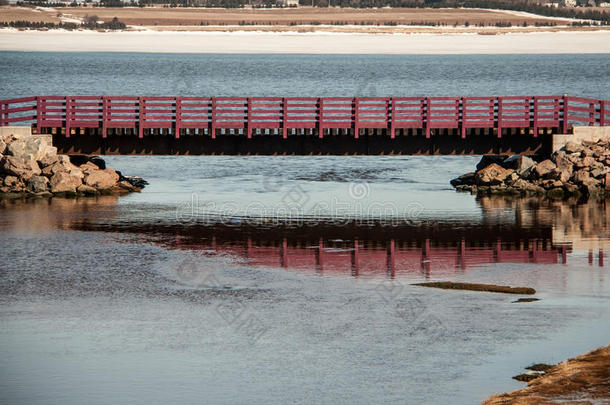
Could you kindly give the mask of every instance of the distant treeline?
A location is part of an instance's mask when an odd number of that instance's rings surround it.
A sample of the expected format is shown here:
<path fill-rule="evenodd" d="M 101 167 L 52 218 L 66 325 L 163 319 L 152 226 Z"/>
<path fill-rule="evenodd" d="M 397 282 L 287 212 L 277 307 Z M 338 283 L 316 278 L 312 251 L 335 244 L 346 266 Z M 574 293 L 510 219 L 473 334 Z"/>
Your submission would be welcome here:
<path fill-rule="evenodd" d="M 559 17 L 583 19 L 600 21 L 601 25 L 610 25 L 610 12 L 583 8 L 561 7 L 550 7 L 540 4 L 533 3 L 526 0 L 300 0 L 301 5 L 312 5 L 320 7 L 334 6 L 341 7 L 366 8 L 378 7 L 431 8 L 480 8 L 522 11 L 550 17 Z M 102 0 L 98 3 L 93 3 L 96 7 L 120 7 L 136 5 L 142 7 L 157 5 L 163 5 L 171 7 L 207 7 L 240 8 L 249 4 L 249 0 L 136 0 L 132 1 L 114 0 Z M 43 6 L 62 7 L 61 3 L 55 3 L 39 0 L 21 1 L 16 4 Z M 257 7 L 270 7 L 277 6 L 277 0 L 261 0 L 257 2 Z"/>
<path fill-rule="evenodd" d="M 44 28 L 49 29 L 64 29 L 68 30 L 81 29 L 101 29 L 116 30 L 125 29 L 126 25 L 120 21 L 116 16 L 111 21 L 102 23 L 97 23 L 96 20 L 87 19 L 81 24 L 76 23 L 64 22 L 55 23 L 53 22 L 20 21 L 0 22 L 0 27 L 23 28 L 36 29 L 40 29 Z"/>
<path fill-rule="evenodd" d="M 461 23 L 458 21 L 452 23 L 437 21 L 412 21 L 408 22 L 386 21 L 358 21 L 354 22 L 346 21 L 338 21 L 322 22 L 315 20 L 311 21 L 290 21 L 289 26 L 310 25 L 321 25 L 344 26 L 349 25 L 372 26 L 419 26 L 442 27 L 446 27 L 450 26 L 457 27 L 462 25 L 467 27 L 471 26 L 476 27 L 512 27 L 514 26 L 527 27 L 531 25 L 526 21 L 521 24 L 514 25 L 510 22 L 500 22 L 490 23 L 480 22 L 475 24 L 471 24 L 467 21 Z M 243 20 L 236 23 L 241 26 L 278 26 L 285 24 L 280 21 L 249 21 Z M 540 27 L 553 27 L 558 25 L 553 21 L 536 22 L 530 26 Z M 232 25 L 228 23 L 220 22 L 200 21 L 199 26 L 221 25 L 219 26 Z M 572 23 L 580 26 L 586 25 L 590 26 L 590 23 Z"/>

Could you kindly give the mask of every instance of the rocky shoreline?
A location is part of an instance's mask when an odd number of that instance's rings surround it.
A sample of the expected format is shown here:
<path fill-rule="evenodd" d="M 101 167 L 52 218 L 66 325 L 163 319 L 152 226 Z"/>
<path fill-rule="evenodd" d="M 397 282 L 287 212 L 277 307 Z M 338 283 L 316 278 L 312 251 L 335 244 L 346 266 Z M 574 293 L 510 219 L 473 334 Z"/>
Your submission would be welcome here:
<path fill-rule="evenodd" d="M 521 381 L 526 381 L 528 385 L 522 389 L 507 393 L 492 396 L 484 401 L 482 405 L 535 405 L 546 404 L 550 405 L 571 404 L 608 404 L 610 400 L 610 380 L 609 376 L 610 364 L 610 346 L 605 346 L 580 356 L 565 361 L 556 365 L 536 364 L 527 368 L 531 372 L 519 376 Z"/>
<path fill-rule="evenodd" d="M 0 137 L 0 198 L 43 197 L 62 196 L 66 197 L 87 196 L 94 196 L 102 194 L 124 194 L 132 192 L 139 192 L 148 182 L 138 177 L 130 177 L 124 176 L 119 172 L 106 167 L 104 160 L 98 157 L 70 156 L 57 154 L 57 149 L 49 145 L 42 137 L 30 136 L 5 135 Z"/>
<path fill-rule="evenodd" d="M 476 167 L 476 171 L 462 175 L 449 183 L 459 191 L 464 191 L 480 195 L 516 195 L 525 196 L 536 195 L 559 199 L 564 198 L 610 198 L 610 141 L 601 140 L 597 142 L 584 141 L 581 143 L 569 142 L 560 150 L 552 154 L 550 158 L 538 162 L 528 156 L 484 156 Z"/>

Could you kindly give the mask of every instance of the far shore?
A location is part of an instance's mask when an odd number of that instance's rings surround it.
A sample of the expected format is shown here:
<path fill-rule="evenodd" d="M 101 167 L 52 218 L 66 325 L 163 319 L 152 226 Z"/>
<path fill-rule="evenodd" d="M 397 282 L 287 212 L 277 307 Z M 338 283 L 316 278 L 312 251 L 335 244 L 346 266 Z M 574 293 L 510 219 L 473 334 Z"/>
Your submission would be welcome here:
<path fill-rule="evenodd" d="M 221 32 L 217 31 L 204 32 L 188 31 L 120 31 L 112 32 L 52 30 L 46 31 L 6 29 L 0 29 L 0 51 L 61 52 L 136 52 L 169 53 L 268 53 L 291 54 L 565 54 L 610 53 L 610 30 L 513 33 L 486 35 L 472 33 L 378 34 L 318 32 L 301 33 L 297 32 L 272 32 L 250 31 Z"/>

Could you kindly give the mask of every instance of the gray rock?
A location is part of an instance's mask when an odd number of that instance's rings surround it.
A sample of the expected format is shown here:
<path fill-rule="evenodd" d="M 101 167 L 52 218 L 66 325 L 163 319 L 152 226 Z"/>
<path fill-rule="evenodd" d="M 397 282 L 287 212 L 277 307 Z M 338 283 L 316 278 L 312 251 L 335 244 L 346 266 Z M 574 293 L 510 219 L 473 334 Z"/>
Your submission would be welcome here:
<path fill-rule="evenodd" d="M 51 177 L 50 182 L 50 188 L 51 192 L 56 193 L 61 193 L 70 192 L 75 193 L 77 188 L 82 184 L 81 179 L 67 172 L 58 172 Z"/>
<path fill-rule="evenodd" d="M 534 169 L 535 176 L 539 178 L 544 178 L 548 175 L 555 169 L 556 169 L 556 165 L 552 160 L 548 159 L 538 163 Z"/>
<path fill-rule="evenodd" d="M 516 173 L 520 176 L 522 176 L 527 171 L 536 165 L 536 163 L 532 158 L 525 156 L 519 156 L 516 160 L 513 168 L 515 169 Z"/>
<path fill-rule="evenodd" d="M 35 193 L 39 193 L 48 191 L 49 182 L 47 178 L 43 176 L 32 176 L 28 181 L 26 186 L 28 191 Z"/>
<path fill-rule="evenodd" d="M 510 169 L 506 169 L 495 163 L 492 164 L 478 171 L 475 175 L 475 180 L 477 185 L 484 185 L 497 184 L 501 183 L 514 171 Z"/>
<path fill-rule="evenodd" d="M 581 152 L 584 150 L 584 146 L 579 143 L 578 143 L 572 141 L 568 142 L 567 142 L 563 149 L 568 153 L 574 153 Z"/>
<path fill-rule="evenodd" d="M 16 176 L 25 180 L 27 180 L 35 175 L 39 175 L 41 171 L 36 161 L 31 159 L 26 160 L 18 157 L 12 156 L 2 156 L 2 158 L 0 161 L 0 173 L 4 173 L 10 175 Z"/>
<path fill-rule="evenodd" d="M 56 162 L 42 169 L 42 174 L 50 177 L 57 173 L 62 172 L 66 172 L 78 177 L 81 179 L 84 178 L 84 174 L 82 170 L 70 162 L 67 156 L 62 156 Z"/>
<path fill-rule="evenodd" d="M 117 183 L 119 179 L 119 175 L 114 170 L 110 169 L 105 169 L 103 170 L 91 171 L 85 174 L 84 183 L 89 186 L 93 187 L 99 190 L 105 190 L 110 189 Z"/>
<path fill-rule="evenodd" d="M 38 161 L 41 167 L 44 168 L 52 165 L 63 159 L 65 159 L 69 161 L 68 157 L 64 155 L 46 155 Z"/>
<path fill-rule="evenodd" d="M 7 145 L 7 150 L 8 154 L 25 159 L 32 159 L 36 161 L 40 160 L 46 156 L 51 155 L 57 155 L 57 149 L 50 146 L 41 138 L 33 136 L 29 136 L 14 141 Z"/>

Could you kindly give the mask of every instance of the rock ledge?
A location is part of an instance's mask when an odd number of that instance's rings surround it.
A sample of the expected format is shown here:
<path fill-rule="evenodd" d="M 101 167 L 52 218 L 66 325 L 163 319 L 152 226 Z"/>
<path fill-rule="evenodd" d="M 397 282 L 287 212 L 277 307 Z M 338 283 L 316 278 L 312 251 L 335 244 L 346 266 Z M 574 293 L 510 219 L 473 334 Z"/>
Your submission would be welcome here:
<path fill-rule="evenodd" d="M 583 141 L 582 143 L 568 142 L 564 148 L 552 154 L 549 159 L 538 162 L 527 156 L 512 156 L 508 158 L 496 156 L 484 156 L 477 166 L 477 170 L 454 179 L 450 183 L 459 191 L 467 191 L 474 194 L 485 195 L 493 194 L 504 195 L 540 195 L 558 199 L 571 197 L 598 198 L 610 198 L 610 145 L 608 141 L 590 142 Z"/>
<path fill-rule="evenodd" d="M 12 135 L 0 136 L 0 198 L 28 196 L 50 197 L 55 196 L 77 196 L 81 195 L 92 196 L 102 194 L 123 194 L 140 190 L 148 183 L 141 178 L 122 176 L 120 172 L 105 167 L 105 162 L 98 157 L 91 157 L 58 155 L 55 147 L 50 146 L 41 138 L 34 136 L 19 137 Z"/>

